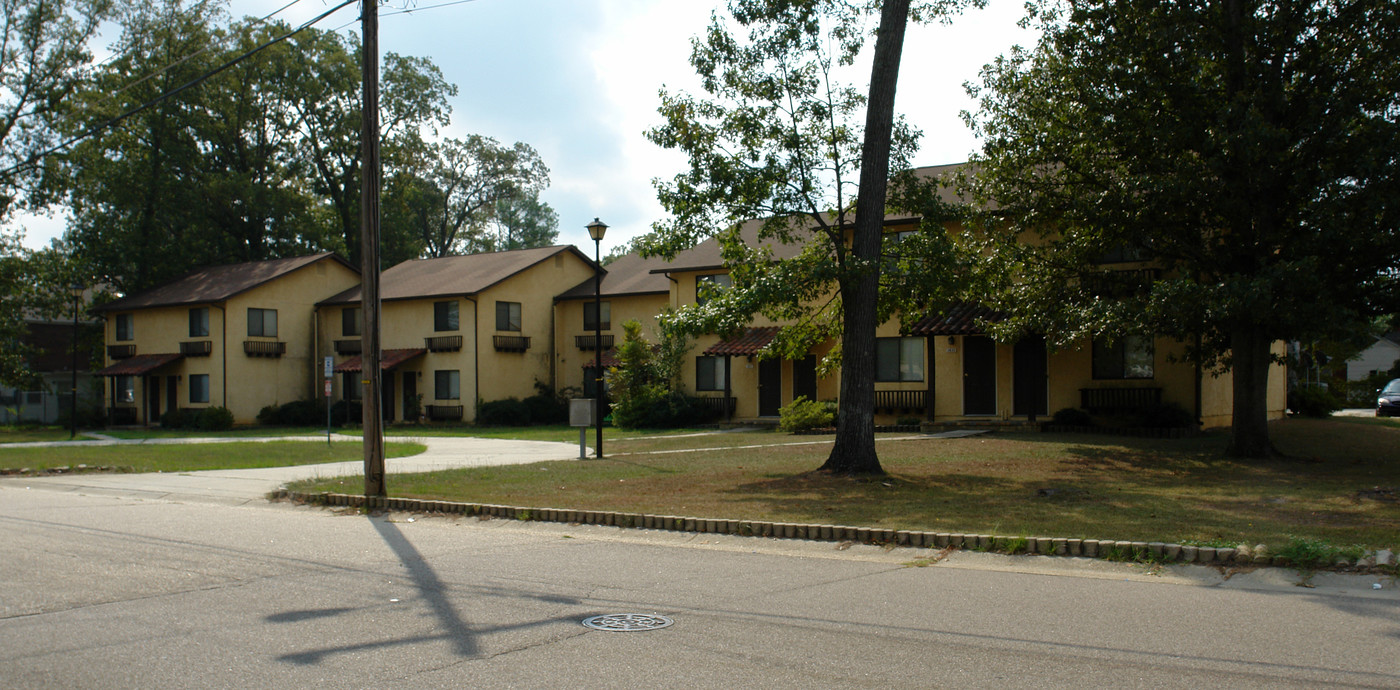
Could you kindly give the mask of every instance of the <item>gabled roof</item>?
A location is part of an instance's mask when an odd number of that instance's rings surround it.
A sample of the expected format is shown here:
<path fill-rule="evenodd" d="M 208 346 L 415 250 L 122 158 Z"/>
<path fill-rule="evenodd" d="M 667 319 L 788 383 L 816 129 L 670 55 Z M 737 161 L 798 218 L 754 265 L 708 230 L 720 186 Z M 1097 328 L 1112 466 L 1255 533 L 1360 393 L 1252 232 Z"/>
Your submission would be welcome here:
<path fill-rule="evenodd" d="M 572 253 L 591 267 L 595 265 L 593 260 L 571 245 L 549 247 L 405 261 L 382 272 L 380 278 L 380 300 L 387 301 L 467 295 L 479 293 L 529 268 L 563 253 Z M 358 304 L 362 299 L 360 285 L 317 303 L 323 305 Z"/>
<path fill-rule="evenodd" d="M 330 251 L 306 256 L 224 265 L 197 270 L 170 282 L 133 295 L 123 297 L 94 309 L 97 313 L 154 307 L 221 302 L 297 270 L 323 260 L 336 261 L 359 273 L 347 262 Z"/>
<path fill-rule="evenodd" d="M 718 239 L 712 237 L 692 248 L 679 253 L 673 260 L 651 271 L 657 273 L 706 270 L 721 270 L 726 268 Z M 775 259 L 789 259 L 798 255 L 818 230 L 810 226 L 797 233 L 799 239 L 787 245 L 774 239 L 758 240 L 758 234 L 765 219 L 744 221 L 740 228 L 740 236 L 748 246 L 770 248 Z M 943 165 L 918 168 L 913 171 L 917 176 L 927 178 L 940 178 L 956 172 L 965 167 L 966 163 Z M 918 220 L 915 216 L 903 213 L 887 215 L 884 220 L 885 225 L 907 224 Z M 943 201 L 952 204 L 962 203 L 951 188 L 940 187 L 938 192 Z M 804 224 L 811 226 L 811 220 L 803 220 Z"/>
<path fill-rule="evenodd" d="M 643 258 L 636 254 L 629 254 L 615 260 L 604 267 L 604 274 L 601 283 L 601 295 L 614 297 L 630 295 L 657 294 L 669 294 L 669 280 L 659 272 L 653 272 L 652 269 L 663 267 L 668 263 L 662 257 Z M 591 298 L 595 296 L 595 286 L 594 279 L 590 278 L 555 297 L 556 301 Z"/>

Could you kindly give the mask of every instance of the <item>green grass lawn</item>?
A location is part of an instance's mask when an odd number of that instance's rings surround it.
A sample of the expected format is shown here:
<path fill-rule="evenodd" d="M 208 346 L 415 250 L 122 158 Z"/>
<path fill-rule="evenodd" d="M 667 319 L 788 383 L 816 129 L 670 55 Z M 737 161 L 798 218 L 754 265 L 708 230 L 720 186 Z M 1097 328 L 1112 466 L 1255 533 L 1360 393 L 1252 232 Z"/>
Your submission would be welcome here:
<path fill-rule="evenodd" d="M 52 426 L 0 426 L 0 444 L 38 442 L 70 441 L 71 430 Z M 91 440 L 79 434 L 75 440 L 81 441 Z"/>
<path fill-rule="evenodd" d="M 203 431 L 199 430 L 154 428 L 98 430 L 97 433 L 114 438 L 128 440 L 177 438 L 218 438 L 305 436 L 325 435 L 325 427 L 285 427 L 263 426 L 245 426 L 223 431 Z M 332 429 L 334 434 L 340 429 Z"/>
<path fill-rule="evenodd" d="M 479 427 L 467 425 L 450 426 L 424 425 L 420 426 L 394 426 L 385 430 L 386 437 L 426 438 L 439 437 L 473 437 L 577 443 L 579 439 L 579 428 L 560 425 L 513 427 Z M 604 427 L 604 443 L 605 453 L 610 442 L 632 439 L 662 436 L 680 436 L 714 431 L 697 429 L 650 430 L 622 430 L 611 427 Z M 596 430 L 590 427 L 587 431 L 588 445 L 593 446 Z M 347 434 L 359 434 L 360 430 L 346 430 Z"/>
<path fill-rule="evenodd" d="M 394 496 L 528 506 L 1009 535 L 1235 544 L 1241 542 L 1283 545 L 1295 536 L 1373 548 L 1400 547 L 1400 426 L 1388 420 L 1356 419 L 1310 420 L 1294 419 L 1272 425 L 1273 440 L 1289 459 L 1246 462 L 1223 457 L 1224 433 L 1177 440 L 1139 439 L 1077 434 L 1000 433 L 957 439 L 895 440 L 909 435 L 883 434 L 877 446 L 888 477 L 872 479 L 837 478 L 815 473 L 829 451 L 830 437 L 794 436 L 772 432 L 673 438 L 621 438 L 607 447 L 610 457 L 600 460 L 470 469 L 394 477 L 388 486 Z M 323 480 L 294 486 L 305 491 L 359 492 L 358 480 Z"/>
<path fill-rule="evenodd" d="M 64 466 L 114 467 L 133 472 L 173 472 L 201 470 L 276 467 L 358 460 L 362 458 L 362 444 L 357 441 L 338 440 L 328 447 L 324 442 L 306 441 L 287 441 L 177 445 L 72 446 L 36 448 L 0 448 L 0 468 L 28 468 L 35 471 Z M 386 442 L 386 457 L 401 457 L 418 454 L 426 450 L 422 444 L 409 442 Z"/>

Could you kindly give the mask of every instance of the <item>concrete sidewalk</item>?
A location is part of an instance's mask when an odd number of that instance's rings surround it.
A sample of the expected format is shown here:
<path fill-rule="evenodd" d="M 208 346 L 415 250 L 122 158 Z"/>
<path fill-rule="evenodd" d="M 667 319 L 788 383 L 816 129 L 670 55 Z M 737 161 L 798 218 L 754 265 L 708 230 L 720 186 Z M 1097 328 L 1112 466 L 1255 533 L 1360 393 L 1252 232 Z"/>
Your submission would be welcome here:
<path fill-rule="evenodd" d="M 189 502 L 210 502 L 236 505 L 264 501 L 267 493 L 299 479 L 363 475 L 363 462 L 351 461 L 289 467 L 168 473 L 122 474 L 87 473 L 46 476 L 8 477 L 0 479 L 0 489 L 40 489 L 88 494 Z M 425 445 L 428 450 L 415 456 L 386 459 L 386 471 L 390 474 L 445 470 L 455 468 L 508 465 L 560 460 L 577 460 L 579 451 L 577 445 L 564 443 L 459 437 L 412 438 Z M 325 443 L 325 436 L 297 437 L 107 440 L 26 444 L 8 444 L 4 447 L 48 447 L 68 445 L 176 445 L 206 443 L 260 442 L 288 440 Z M 356 436 L 335 436 L 338 441 L 359 441 Z"/>

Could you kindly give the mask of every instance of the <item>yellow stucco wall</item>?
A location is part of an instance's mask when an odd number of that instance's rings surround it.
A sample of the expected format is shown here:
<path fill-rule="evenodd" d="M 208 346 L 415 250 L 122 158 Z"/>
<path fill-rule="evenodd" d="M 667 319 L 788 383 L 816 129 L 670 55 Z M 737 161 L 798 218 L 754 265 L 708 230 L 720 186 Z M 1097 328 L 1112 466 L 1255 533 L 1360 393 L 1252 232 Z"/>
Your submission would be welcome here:
<path fill-rule="evenodd" d="M 138 421 L 147 422 L 145 413 L 153 377 L 158 380 L 161 412 L 170 408 L 168 377 L 177 377 L 176 403 L 179 408 L 228 407 L 238 424 L 253 423 L 261 407 L 310 398 L 321 370 L 314 339 L 314 303 L 357 284 L 359 275 L 338 261 L 324 259 L 230 298 L 226 303 L 143 309 L 109 314 L 106 326 L 107 345 L 135 345 L 137 354 L 179 353 L 181 342 L 211 341 L 211 353 L 207 356 L 189 356 L 159 368 L 135 384 L 135 402 L 117 405 L 138 408 Z M 277 310 L 277 337 L 248 337 L 248 308 Z M 286 343 L 286 354 L 276 357 L 246 355 L 243 343 L 248 340 Z M 189 336 L 189 310 L 200 307 L 209 308 L 209 334 L 206 338 Z M 209 403 L 190 403 L 190 376 L 209 375 Z M 116 342 L 116 314 L 132 314 L 134 340 Z"/>
<path fill-rule="evenodd" d="M 584 365 L 594 359 L 594 351 L 579 349 L 576 336 L 593 336 L 596 331 L 584 329 L 584 305 L 594 303 L 590 300 L 564 300 L 555 304 L 555 352 L 554 385 L 557 390 L 569 388 L 583 389 Z M 635 320 L 642 324 L 642 333 L 652 343 L 658 342 L 657 318 L 669 304 L 669 294 L 649 294 L 644 295 L 604 296 L 603 302 L 608 305 L 610 321 L 602 331 L 605 343 L 608 335 L 613 336 L 614 347 L 620 345 L 623 337 L 623 324 L 630 320 Z"/>

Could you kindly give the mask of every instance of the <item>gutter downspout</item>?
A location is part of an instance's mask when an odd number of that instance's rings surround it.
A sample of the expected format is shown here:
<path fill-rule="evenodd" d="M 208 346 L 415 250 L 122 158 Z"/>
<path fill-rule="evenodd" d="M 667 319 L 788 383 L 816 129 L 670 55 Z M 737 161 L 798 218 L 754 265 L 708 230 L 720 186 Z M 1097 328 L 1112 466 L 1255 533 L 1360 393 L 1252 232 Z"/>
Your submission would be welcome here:
<path fill-rule="evenodd" d="M 227 313 L 225 304 L 213 303 L 210 305 L 220 309 L 221 313 L 221 353 L 222 361 L 221 390 L 222 405 L 226 410 L 228 406 L 227 399 Z"/>
<path fill-rule="evenodd" d="M 464 299 L 473 303 L 473 388 L 473 423 L 475 423 L 479 411 L 478 407 L 480 402 L 479 383 L 479 354 L 481 347 L 479 336 L 479 302 L 474 296 L 463 295 Z"/>

